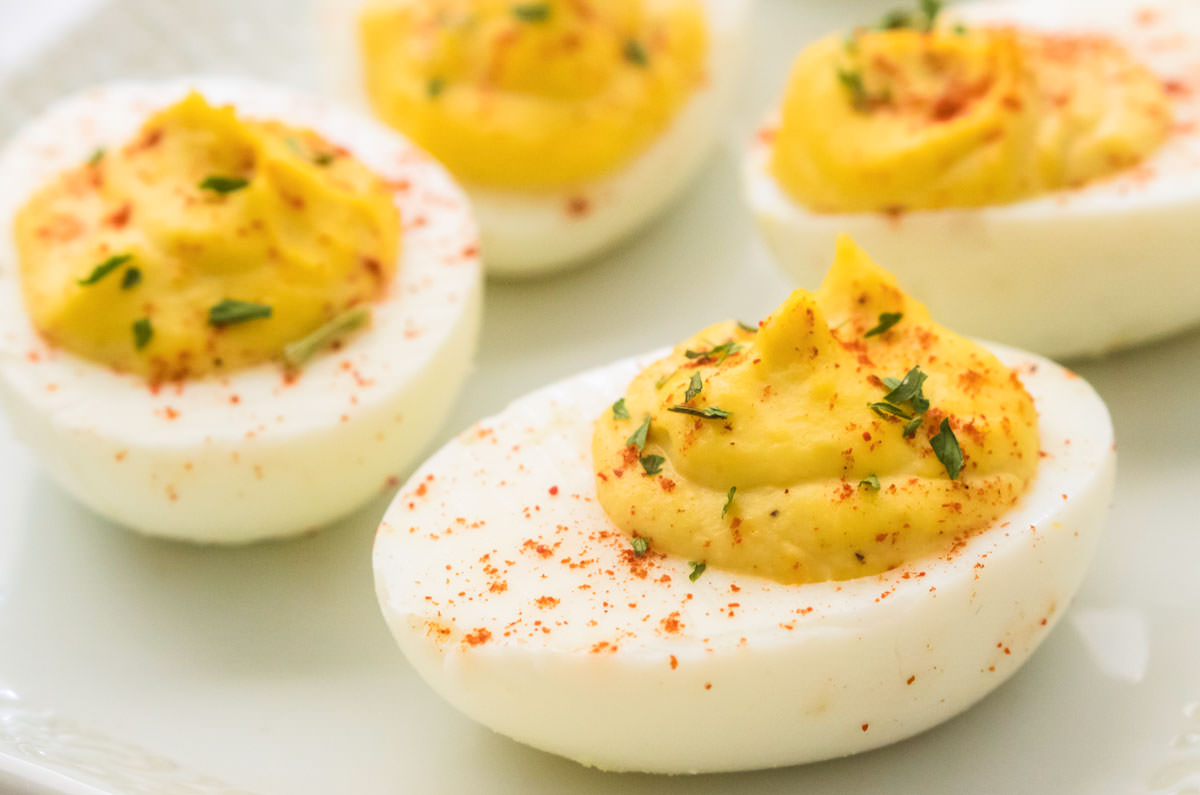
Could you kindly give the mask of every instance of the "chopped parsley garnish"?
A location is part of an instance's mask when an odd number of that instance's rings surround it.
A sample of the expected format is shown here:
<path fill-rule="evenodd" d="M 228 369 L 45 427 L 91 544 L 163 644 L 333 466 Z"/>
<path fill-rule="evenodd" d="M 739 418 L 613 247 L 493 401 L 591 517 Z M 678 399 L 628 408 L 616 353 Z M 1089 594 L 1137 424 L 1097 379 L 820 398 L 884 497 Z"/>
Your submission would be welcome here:
<path fill-rule="evenodd" d="M 310 360 L 317 352 L 326 347 L 339 337 L 363 326 L 371 319 L 370 310 L 364 307 L 354 307 L 337 316 L 308 335 L 285 346 L 283 353 L 283 360 L 286 366 L 292 369 L 298 369 Z"/>
<path fill-rule="evenodd" d="M 527 3 L 513 6 L 512 11 L 513 15 L 518 19 L 524 22 L 541 22 L 545 21 L 549 18 L 551 11 L 551 7 L 549 3 Z"/>
<path fill-rule="evenodd" d="M 723 506 L 721 514 L 721 518 L 724 519 L 731 507 L 737 490 L 735 485 L 728 490 L 726 501 Z"/>
<path fill-rule="evenodd" d="M 892 30 L 913 27 L 913 13 L 906 9 L 894 9 L 885 13 L 879 23 L 878 27 L 883 30 Z"/>
<path fill-rule="evenodd" d="M 914 366 L 899 383 L 895 385 L 884 399 L 888 402 L 897 405 L 909 402 L 916 413 L 923 413 L 929 409 L 929 402 L 923 395 L 923 385 L 928 376 L 920 370 L 919 366 Z"/>
<path fill-rule="evenodd" d="M 272 315 L 272 308 L 267 305 L 236 300 L 226 299 L 210 308 L 209 313 L 209 322 L 211 326 L 222 327 L 255 319 L 268 318 Z"/>
<path fill-rule="evenodd" d="M 106 155 L 106 148 L 97 148 L 89 158 L 87 162 L 88 165 L 93 167 L 99 165 Z"/>
<path fill-rule="evenodd" d="M 243 189 L 249 185 L 249 180 L 241 177 L 235 177 L 216 175 L 211 175 L 203 180 L 198 187 L 203 190 L 208 190 L 223 195 L 229 194 Z"/>
<path fill-rule="evenodd" d="M 685 393 L 685 402 L 689 402 L 701 393 L 703 386 L 703 381 L 698 371 L 694 372 L 691 377 L 688 387 Z"/>
<path fill-rule="evenodd" d="M 757 333 L 759 329 L 758 330 L 758 326 L 745 323 L 741 321 L 737 321 L 738 328 L 746 332 L 751 333 Z"/>
<path fill-rule="evenodd" d="M 942 0 L 920 0 L 920 6 L 926 20 L 927 29 L 931 28 L 936 19 L 942 10 L 943 4 Z"/>
<path fill-rule="evenodd" d="M 635 39 L 630 39 L 625 44 L 623 50 L 624 58 L 630 63 L 640 67 L 644 67 L 648 66 L 649 60 L 647 52 L 641 42 Z"/>
<path fill-rule="evenodd" d="M 640 462 L 646 475 L 654 475 L 659 474 L 666 459 L 662 456 L 656 455 L 651 455 L 640 458 Z"/>
<path fill-rule="evenodd" d="M 883 417 L 889 416 L 907 420 L 913 420 L 912 415 L 906 412 L 901 408 L 887 402 L 875 402 L 868 405 L 877 414 Z"/>
<path fill-rule="evenodd" d="M 952 30 L 954 34 L 961 36 L 966 35 L 968 31 L 967 27 L 963 22 L 958 22 L 953 26 Z"/>
<path fill-rule="evenodd" d="M 934 26 L 937 18 L 941 12 L 943 4 L 942 0 L 919 0 L 919 10 L 895 9 L 885 14 L 878 26 L 881 30 L 891 30 L 909 28 L 922 32 L 930 32 Z"/>
<path fill-rule="evenodd" d="M 838 80 L 849 94 L 852 106 L 859 112 L 866 112 L 869 108 L 869 98 L 863 80 L 861 72 L 852 70 L 846 70 L 839 67 L 837 71 Z"/>
<path fill-rule="evenodd" d="M 142 275 L 140 269 L 134 267 L 130 267 L 125 272 L 122 278 L 121 289 L 130 289 L 141 283 Z"/>
<path fill-rule="evenodd" d="M 685 351 L 685 357 L 691 360 L 698 359 L 716 359 L 718 364 L 722 362 L 729 356 L 740 351 L 742 346 L 731 340 L 707 350 L 695 351 L 689 349 Z"/>
<path fill-rule="evenodd" d="M 129 253 L 112 256 L 94 267 L 89 276 L 84 279 L 77 280 L 77 284 L 81 286 L 90 286 L 95 284 L 115 270 L 132 259 L 132 254 Z"/>
<path fill-rule="evenodd" d="M 435 99 L 439 97 L 445 90 L 445 80 L 440 77 L 434 77 L 429 79 L 426 85 L 426 93 L 428 98 Z"/>
<path fill-rule="evenodd" d="M 644 538 L 635 536 L 631 539 L 630 543 L 633 549 L 635 557 L 643 557 L 648 552 L 649 546 L 648 540 Z"/>
<path fill-rule="evenodd" d="M 880 481 L 876 475 L 872 474 L 858 483 L 860 489 L 866 489 L 874 491 L 879 491 L 881 487 Z"/>
<path fill-rule="evenodd" d="M 295 136 L 288 136 L 285 140 L 288 145 L 299 157 L 311 160 L 315 165 L 324 166 L 328 165 L 334 161 L 335 155 L 330 151 L 316 152 L 305 146 Z"/>
<path fill-rule="evenodd" d="M 901 384 L 901 379 L 889 376 L 881 379 L 881 381 L 889 390 L 893 390 Z"/>
<path fill-rule="evenodd" d="M 716 407 L 707 407 L 703 409 L 698 409 L 682 405 L 678 405 L 668 408 L 668 411 L 678 413 L 709 419 L 724 419 L 730 417 L 730 412 Z"/>
<path fill-rule="evenodd" d="M 902 318 L 902 313 L 880 313 L 877 325 L 865 333 L 864 337 L 868 338 L 874 336 L 881 335 L 897 324 Z"/>
<path fill-rule="evenodd" d="M 135 321 L 132 325 L 132 329 L 136 348 L 140 350 L 144 349 L 153 337 L 153 328 L 149 318 L 144 317 Z"/>
<path fill-rule="evenodd" d="M 919 415 L 912 418 L 905 426 L 903 432 L 903 436 L 906 438 L 912 438 L 924 422 L 924 415 Z"/>
<path fill-rule="evenodd" d="M 689 561 L 689 566 L 691 567 L 691 571 L 689 575 L 689 580 L 694 583 L 698 580 L 700 576 L 704 573 L 707 567 L 706 563 L 702 561 Z"/>
<path fill-rule="evenodd" d="M 964 465 L 963 454 L 956 437 L 950 427 L 949 419 L 943 419 L 940 425 L 939 433 L 930 439 L 930 444 L 935 454 L 946 470 L 951 480 L 957 479 Z"/>
<path fill-rule="evenodd" d="M 634 433 L 627 439 L 626 446 L 635 446 L 640 454 L 646 443 L 651 423 L 651 419 L 650 415 L 646 415 L 642 423 Z"/>
<path fill-rule="evenodd" d="M 612 412 L 615 419 L 621 419 L 626 420 L 630 419 L 630 415 L 626 406 L 625 398 L 621 398 L 612 405 Z"/>

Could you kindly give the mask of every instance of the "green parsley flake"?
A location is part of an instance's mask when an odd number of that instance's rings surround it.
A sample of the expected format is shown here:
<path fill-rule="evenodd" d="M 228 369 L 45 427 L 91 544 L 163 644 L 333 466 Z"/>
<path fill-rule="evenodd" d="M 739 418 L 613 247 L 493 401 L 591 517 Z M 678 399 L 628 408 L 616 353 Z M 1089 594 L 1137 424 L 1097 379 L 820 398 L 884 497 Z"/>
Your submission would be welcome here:
<path fill-rule="evenodd" d="M 698 359 L 705 360 L 716 359 L 718 365 L 731 355 L 740 351 L 742 346 L 731 340 L 707 350 L 698 351 L 688 350 L 685 351 L 685 357 L 692 360 Z"/>
<path fill-rule="evenodd" d="M 930 439 L 930 444 L 935 454 L 946 470 L 951 480 L 956 480 L 961 472 L 964 464 L 963 454 L 956 437 L 951 428 L 948 419 L 943 419 L 940 425 L 939 433 Z"/>
<path fill-rule="evenodd" d="M 736 486 L 730 488 L 727 494 L 727 498 L 722 509 L 721 518 L 724 519 L 731 507 L 737 490 Z"/>
<path fill-rule="evenodd" d="M 135 321 L 132 325 L 132 329 L 136 348 L 140 350 L 144 349 L 149 343 L 153 336 L 153 328 L 149 318 L 144 317 Z"/>
<path fill-rule="evenodd" d="M 81 286 L 90 286 L 95 284 L 115 270 L 132 259 L 132 254 L 126 253 L 109 257 L 108 259 L 94 267 L 89 276 L 84 279 L 77 280 L 77 284 Z"/>
<path fill-rule="evenodd" d="M 633 39 L 629 39 L 626 43 L 623 49 L 624 58 L 630 63 L 639 67 L 647 67 L 649 62 L 649 58 L 645 48 L 640 41 Z"/>
<path fill-rule="evenodd" d="M 647 414 L 638 429 L 630 436 L 626 442 L 626 446 L 635 446 L 640 454 L 646 443 L 651 423 L 651 417 Z"/>
<path fill-rule="evenodd" d="M 524 22 L 543 22 L 549 19 L 551 11 L 551 7 L 549 3 L 528 3 L 512 6 L 512 14 L 518 19 Z"/>
<path fill-rule="evenodd" d="M 223 327 L 255 319 L 268 318 L 272 316 L 272 309 L 269 305 L 226 299 L 209 309 L 209 324 L 216 327 Z"/>
<path fill-rule="evenodd" d="M 906 438 L 912 438 L 923 423 L 924 419 L 924 415 L 919 415 L 912 418 L 905 426 L 903 432 L 903 436 Z"/>
<path fill-rule="evenodd" d="M 198 186 L 200 189 L 212 191 L 221 195 L 226 195 L 246 188 L 249 184 L 249 180 L 241 177 L 234 177 L 217 175 L 213 175 L 204 179 Z"/>
<path fill-rule="evenodd" d="M 879 491 L 881 487 L 880 481 L 876 475 L 872 474 L 858 483 L 860 489 L 865 489 L 873 491 Z"/>
<path fill-rule="evenodd" d="M 666 459 L 662 456 L 656 455 L 651 455 L 640 458 L 640 462 L 643 467 L 645 474 L 649 476 L 659 474 Z"/>
<path fill-rule="evenodd" d="M 703 409 L 698 409 L 682 405 L 671 406 L 667 411 L 694 416 L 706 419 L 724 419 L 730 417 L 730 412 L 716 407 L 707 407 Z"/>
<path fill-rule="evenodd" d="M 433 77 L 428 80 L 426 87 L 426 94 L 429 99 L 436 99 L 445 91 L 445 80 L 440 77 Z"/>
<path fill-rule="evenodd" d="M 612 405 L 612 412 L 615 419 L 619 419 L 626 420 L 630 419 L 630 415 L 626 406 L 625 398 L 621 398 Z"/>
<path fill-rule="evenodd" d="M 685 393 L 685 402 L 689 402 L 701 393 L 703 386 L 703 381 L 698 371 L 694 372 L 690 380 L 689 385 Z"/>
<path fill-rule="evenodd" d="M 758 326 L 745 323 L 741 321 L 737 321 L 738 328 L 746 332 L 755 334 L 759 331 Z"/>
<path fill-rule="evenodd" d="M 849 95 L 852 105 L 856 111 L 865 112 L 869 109 L 869 98 L 863 80 L 861 72 L 854 70 L 846 70 L 839 67 L 837 71 L 837 78 Z"/>
<path fill-rule="evenodd" d="M 894 388 L 884 398 L 887 402 L 897 405 L 907 402 L 911 404 L 914 411 L 918 413 L 922 413 L 929 409 L 929 402 L 923 395 L 923 385 L 928 376 L 920 370 L 919 366 L 914 366 Z"/>
<path fill-rule="evenodd" d="M 106 148 L 97 148 L 89 158 L 87 162 L 88 165 L 94 167 L 99 165 L 106 155 Z"/>
<path fill-rule="evenodd" d="M 635 536 L 631 539 L 630 543 L 633 549 L 635 557 L 643 557 L 648 552 L 649 546 L 648 540 L 644 538 Z"/>
<path fill-rule="evenodd" d="M 336 339 L 367 324 L 371 317 L 370 310 L 364 307 L 354 307 L 337 316 L 308 335 L 284 347 L 283 360 L 288 369 L 296 370 L 302 367 L 318 352 L 329 345 Z"/>
<path fill-rule="evenodd" d="M 689 561 L 688 565 L 691 567 L 691 571 L 689 575 L 689 580 L 694 583 L 698 580 L 700 576 L 704 573 L 707 567 L 706 562 L 700 561 Z"/>
<path fill-rule="evenodd" d="M 897 324 L 902 318 L 902 313 L 880 313 L 877 325 L 865 333 L 864 337 L 868 338 L 883 334 Z"/>
<path fill-rule="evenodd" d="M 889 416 L 911 421 L 913 417 L 902 409 L 890 403 L 884 402 L 869 403 L 869 407 L 878 415 L 885 418 Z"/>
<path fill-rule="evenodd" d="M 142 281 L 142 274 L 139 268 L 133 267 L 129 267 L 125 272 L 122 278 L 121 288 L 127 290 L 136 286 Z"/>

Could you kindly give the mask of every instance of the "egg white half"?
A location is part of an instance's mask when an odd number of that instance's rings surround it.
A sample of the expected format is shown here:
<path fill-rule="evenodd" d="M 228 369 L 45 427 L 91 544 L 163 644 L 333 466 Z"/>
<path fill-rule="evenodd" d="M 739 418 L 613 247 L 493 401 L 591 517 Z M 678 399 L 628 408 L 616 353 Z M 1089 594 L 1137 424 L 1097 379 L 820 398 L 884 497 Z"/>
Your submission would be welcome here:
<path fill-rule="evenodd" d="M 397 480 L 442 422 L 470 366 L 479 327 L 482 271 L 477 251 L 477 233 L 465 197 L 444 170 L 403 138 L 371 120 L 285 90 L 246 80 L 205 77 L 158 83 L 116 82 L 61 101 L 32 122 L 0 154 L 0 394 L 15 430 L 60 485 L 98 513 L 141 532 L 200 542 L 243 542 L 312 530 L 350 511 Z M 277 364 L 265 364 L 219 377 L 149 388 L 141 378 L 117 373 L 48 345 L 36 332 L 24 309 L 13 237 L 13 215 L 29 196 L 56 174 L 83 161 L 99 147 L 118 145 L 131 136 L 151 113 L 178 100 L 195 87 L 214 103 L 235 105 L 241 114 L 309 127 L 346 147 L 393 186 L 405 229 L 397 275 L 384 298 L 373 307 L 373 323 L 337 351 L 321 353 L 290 383 Z"/>
<path fill-rule="evenodd" d="M 1200 321 L 1200 280 L 1195 277 L 1193 260 L 1200 238 L 1200 94 L 1200 7 L 1182 0 L 1135 3 L 1107 0 L 1089 3 L 1084 14 L 1077 5 L 1026 0 L 993 1 L 952 6 L 950 15 L 971 24 L 985 21 L 1051 31 L 1094 32 L 1112 37 L 1171 86 L 1174 126 L 1167 143 L 1139 167 L 1078 189 L 1064 190 L 1010 204 L 983 207 L 884 213 L 821 214 L 795 203 L 768 170 L 771 142 L 778 123 L 769 121 L 751 145 L 744 169 L 745 194 L 765 239 L 783 269 L 805 286 L 816 287 L 827 268 L 827 254 L 839 233 L 847 233 L 894 272 L 949 327 L 1058 358 L 1096 355 L 1162 337 Z"/>
<path fill-rule="evenodd" d="M 963 711 L 1010 676 L 1048 634 L 1079 586 L 1096 543 L 1112 490 L 1115 462 L 1111 422 L 1103 402 L 1084 380 L 1033 354 L 993 347 L 1002 360 L 1020 374 L 1040 412 L 1043 459 L 1030 491 L 999 522 L 942 556 L 917 560 L 884 574 L 847 581 L 793 586 L 710 568 L 691 583 L 688 561 L 651 554 L 639 560 L 597 502 L 590 451 L 593 420 L 619 396 L 636 373 L 664 352 L 588 372 L 528 395 L 450 442 L 412 477 L 389 510 L 377 536 L 374 559 L 377 593 L 388 624 L 409 661 L 437 692 L 466 715 L 521 742 L 603 769 L 674 773 L 732 771 L 802 763 L 859 752 L 908 737 Z"/>
<path fill-rule="evenodd" d="M 712 152 L 722 131 L 740 78 L 744 42 L 753 0 L 703 0 L 710 36 L 706 84 L 698 88 L 657 141 L 613 175 L 569 188 L 540 191 L 505 190 L 465 184 L 479 220 L 486 268 L 489 275 L 511 277 L 540 275 L 574 265 L 600 254 L 651 221 L 675 199 Z M 357 35 L 357 16 L 368 0 L 320 0 L 316 32 L 322 44 L 325 80 L 332 95 L 369 109 L 362 76 Z"/>

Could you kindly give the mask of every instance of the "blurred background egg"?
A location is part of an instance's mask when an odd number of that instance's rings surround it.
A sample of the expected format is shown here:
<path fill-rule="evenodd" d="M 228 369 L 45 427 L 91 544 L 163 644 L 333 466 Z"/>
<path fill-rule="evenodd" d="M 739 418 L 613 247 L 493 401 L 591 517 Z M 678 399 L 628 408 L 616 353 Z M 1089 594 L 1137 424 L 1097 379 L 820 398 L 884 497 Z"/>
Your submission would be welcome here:
<path fill-rule="evenodd" d="M 994 202 L 973 195 L 958 206 L 910 207 L 901 201 L 870 211 L 826 211 L 800 201 L 780 183 L 773 160 L 782 131 L 774 115 L 754 138 L 744 168 L 744 191 L 763 235 L 781 267 L 804 285 L 816 282 L 823 269 L 823 254 L 839 232 L 851 233 L 871 255 L 887 260 L 904 285 L 926 300 L 934 314 L 961 331 L 1059 357 L 1094 356 L 1171 334 L 1200 320 L 1200 280 L 1195 279 L 1189 257 L 1200 241 L 1192 219 L 1200 209 L 1200 137 L 1195 130 L 1200 110 L 1193 87 L 1200 32 L 1200 10 L 1185 2 L 1130 3 L 1106 0 L 1081 9 L 1068 3 L 998 2 L 952 4 L 939 24 L 949 37 L 995 28 L 1046 33 L 1047 64 L 1091 57 L 1087 52 L 1116 45 L 1127 53 L 1133 64 L 1087 66 L 1088 79 L 1073 77 L 1056 101 L 1068 105 L 1095 145 L 1064 139 L 1054 156 L 1067 164 L 1110 157 L 1114 166 L 1099 162 L 1097 179 Z M 1125 153 L 1139 123 L 1136 113 L 1158 113 L 1128 91 L 1134 69 L 1144 69 L 1160 84 L 1170 116 L 1163 120 L 1163 139 L 1141 160 Z M 1117 98 L 1109 115 L 1091 121 L 1070 90 L 1084 90 L 1093 78 L 1110 87 Z M 960 153 L 946 151 L 943 166 L 930 166 L 932 176 L 921 187 L 960 178 L 965 163 L 990 144 L 985 139 Z M 889 179 L 903 179 L 899 171 L 881 172 L 876 184 L 886 193 Z M 1042 129 L 1047 141 L 1061 132 L 1051 122 Z M 930 197 L 914 189 L 909 196 L 917 203 Z M 997 183 L 1016 167 L 996 171 Z M 826 134 L 835 141 L 839 131 L 831 125 Z M 858 73 L 843 73 L 851 84 Z"/>
<path fill-rule="evenodd" d="M 368 108 L 415 139 L 454 172 L 469 193 L 480 223 L 485 264 L 489 274 L 504 276 L 534 275 L 565 267 L 603 252 L 657 216 L 683 189 L 713 149 L 726 124 L 737 86 L 751 0 L 634 0 L 588 5 L 566 2 L 512 3 L 489 0 L 439 0 L 433 3 L 328 0 L 319 4 L 317 29 L 326 81 L 332 94 Z"/>

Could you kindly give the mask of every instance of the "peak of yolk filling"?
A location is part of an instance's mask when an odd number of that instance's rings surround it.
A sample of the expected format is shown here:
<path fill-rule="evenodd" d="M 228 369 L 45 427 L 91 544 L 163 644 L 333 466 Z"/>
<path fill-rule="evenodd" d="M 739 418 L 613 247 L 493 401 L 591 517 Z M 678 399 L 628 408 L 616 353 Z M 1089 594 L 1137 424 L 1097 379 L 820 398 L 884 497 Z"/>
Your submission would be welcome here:
<path fill-rule="evenodd" d="M 426 2 L 370 5 L 359 19 L 362 68 L 369 98 L 376 114 L 436 156 L 460 179 L 486 186 L 519 189 L 545 189 L 567 186 L 613 173 L 649 146 L 704 82 L 709 31 L 698 0 L 606 0 L 602 3 L 576 0 L 518 3 L 507 0 L 430 0 Z"/>
<path fill-rule="evenodd" d="M 342 311 L 381 298 L 395 272 L 400 241 L 400 218 L 389 188 L 357 159 L 312 131 L 275 122 L 241 120 L 232 107 L 215 108 L 195 93 L 148 119 L 133 139 L 54 179 L 31 198 L 16 215 L 15 235 L 26 306 L 38 330 L 48 341 L 78 355 L 157 382 L 229 371 L 279 357 L 285 346 L 308 335 Z M 270 307 L 270 315 L 219 327 L 210 323 L 209 310 L 226 299 Z M 118 268 L 85 285 L 95 268 L 115 257 L 129 257 Z M 210 177 L 229 182 L 227 192 L 201 187 Z M 148 339 L 132 330 L 139 323 L 150 331 Z"/>
<path fill-rule="evenodd" d="M 796 60 L 785 95 L 769 169 L 793 199 L 818 212 L 853 212 L 970 207 L 1011 202 L 1059 189 L 1077 187 L 1130 168 L 1152 154 L 1168 136 L 1172 115 L 1163 83 L 1115 42 L 1096 36 L 1049 35 L 1004 28 L 936 28 L 928 33 L 909 29 L 861 32 L 849 37 L 831 36 L 812 45 Z"/>
<path fill-rule="evenodd" d="M 706 329 L 636 376 L 624 397 L 628 420 L 608 410 L 596 421 L 592 447 L 599 501 L 611 519 L 626 535 L 647 539 L 651 550 L 788 583 L 842 580 L 878 573 L 949 548 L 962 536 L 985 528 L 1018 500 L 1035 474 L 1040 448 L 1036 410 L 1020 380 L 983 347 L 934 323 L 923 305 L 908 296 L 848 238 L 842 238 L 826 281 L 814 294 L 799 289 L 754 332 L 728 321 Z M 906 438 L 908 420 L 872 409 L 892 392 L 883 379 L 901 379 L 916 366 L 928 376 L 921 389 L 928 407 L 900 401 L 898 408 L 908 416 L 924 415 L 919 428 Z M 962 451 L 964 466 L 953 480 L 931 442 L 946 420 Z M 718 408 L 729 416 L 705 417 L 669 410 L 680 405 L 697 410 Z M 902 316 L 889 330 L 869 336 L 885 314 Z M 637 450 L 635 433 L 650 418 L 643 450 Z M 703 389 L 687 401 L 698 376 Z"/>

